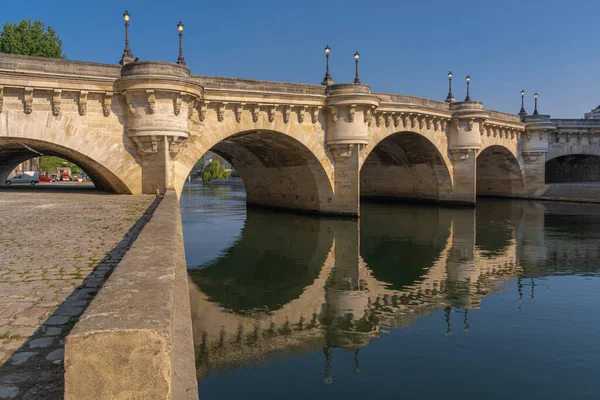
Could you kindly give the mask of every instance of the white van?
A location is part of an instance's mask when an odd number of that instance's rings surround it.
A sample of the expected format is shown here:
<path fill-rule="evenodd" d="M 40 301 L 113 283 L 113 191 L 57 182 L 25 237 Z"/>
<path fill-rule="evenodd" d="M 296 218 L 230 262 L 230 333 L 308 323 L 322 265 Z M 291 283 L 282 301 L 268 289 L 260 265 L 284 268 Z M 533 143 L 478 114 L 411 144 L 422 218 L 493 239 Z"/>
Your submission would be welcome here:
<path fill-rule="evenodd" d="M 27 183 L 33 186 L 39 182 L 38 180 L 39 176 L 38 172 L 30 171 L 25 171 L 25 172 L 18 174 L 13 177 L 6 179 L 6 185 L 17 184 L 25 184 Z"/>

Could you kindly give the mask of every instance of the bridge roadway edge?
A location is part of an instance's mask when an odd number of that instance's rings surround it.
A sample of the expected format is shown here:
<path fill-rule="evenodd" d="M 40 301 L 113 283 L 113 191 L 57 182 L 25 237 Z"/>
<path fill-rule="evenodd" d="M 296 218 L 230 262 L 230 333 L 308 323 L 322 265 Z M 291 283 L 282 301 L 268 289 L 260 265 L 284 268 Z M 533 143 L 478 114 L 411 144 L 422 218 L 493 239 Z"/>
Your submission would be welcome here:
<path fill-rule="evenodd" d="M 67 338 L 65 348 L 65 400 L 110 399 L 124 400 L 135 399 L 197 400 L 198 396 L 186 267 L 181 218 L 178 200 L 175 191 L 168 189 L 151 219 L 143 229 L 138 238 Z"/>

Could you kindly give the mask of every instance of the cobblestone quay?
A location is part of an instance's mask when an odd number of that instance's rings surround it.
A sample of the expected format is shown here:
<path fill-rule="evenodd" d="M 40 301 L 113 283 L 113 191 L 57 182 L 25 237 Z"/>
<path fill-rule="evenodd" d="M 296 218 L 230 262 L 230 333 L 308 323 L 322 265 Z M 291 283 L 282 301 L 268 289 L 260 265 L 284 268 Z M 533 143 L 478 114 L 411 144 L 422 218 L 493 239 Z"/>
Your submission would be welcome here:
<path fill-rule="evenodd" d="M 63 398 L 63 369 L 64 339 L 125 253 L 149 218 L 155 204 L 155 196 L 122 196 L 93 192 L 48 192 L 9 189 L 0 191 L 0 399 L 42 399 L 51 400 Z"/>

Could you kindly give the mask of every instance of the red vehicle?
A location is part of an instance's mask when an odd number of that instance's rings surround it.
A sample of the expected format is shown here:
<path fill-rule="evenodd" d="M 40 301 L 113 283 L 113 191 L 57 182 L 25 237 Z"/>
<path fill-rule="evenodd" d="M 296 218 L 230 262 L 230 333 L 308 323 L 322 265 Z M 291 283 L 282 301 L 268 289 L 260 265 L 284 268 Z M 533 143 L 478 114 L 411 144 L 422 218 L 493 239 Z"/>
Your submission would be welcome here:
<path fill-rule="evenodd" d="M 38 181 L 41 182 L 56 182 L 56 179 L 55 179 L 51 177 L 42 177 L 38 178 Z"/>

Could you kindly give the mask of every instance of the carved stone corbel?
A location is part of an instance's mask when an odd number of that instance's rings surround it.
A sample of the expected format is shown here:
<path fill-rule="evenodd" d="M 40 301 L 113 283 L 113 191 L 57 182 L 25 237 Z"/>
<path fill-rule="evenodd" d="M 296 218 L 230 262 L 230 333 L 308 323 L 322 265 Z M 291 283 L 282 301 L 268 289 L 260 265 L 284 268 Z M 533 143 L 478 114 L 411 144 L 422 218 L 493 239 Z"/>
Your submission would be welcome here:
<path fill-rule="evenodd" d="M 140 153 L 146 155 L 153 154 L 157 153 L 158 149 L 158 140 L 157 136 L 138 136 L 132 138 L 136 145 Z"/>
<path fill-rule="evenodd" d="M 291 110 L 291 106 L 287 105 L 284 105 L 282 111 L 283 119 L 284 123 L 288 123 L 290 119 Z"/>
<path fill-rule="evenodd" d="M 176 94 L 174 100 L 174 113 L 177 117 L 180 114 L 183 97 L 185 94 L 184 92 L 180 92 Z"/>
<path fill-rule="evenodd" d="M 354 121 L 354 117 L 356 110 L 356 106 L 357 105 L 353 104 L 349 106 L 348 111 L 348 118 L 349 122 L 353 122 Z"/>
<path fill-rule="evenodd" d="M 83 90 L 79 92 L 79 99 L 78 110 L 80 115 L 82 116 L 86 115 L 87 109 L 88 91 L 83 91 Z"/>
<path fill-rule="evenodd" d="M 474 118 L 470 118 L 467 122 L 467 131 L 471 131 L 473 128 L 475 121 L 475 119 Z"/>
<path fill-rule="evenodd" d="M 3 97 L 4 91 L 3 93 L 4 87 L 0 85 L 0 114 L 3 110 Z"/>
<path fill-rule="evenodd" d="M 319 107 L 313 107 L 311 110 L 311 122 L 314 124 L 318 122 L 318 118 L 320 109 Z"/>
<path fill-rule="evenodd" d="M 370 126 L 372 123 L 373 115 L 374 111 L 374 107 L 372 106 L 370 107 L 365 107 L 364 112 L 364 122 L 368 124 Z"/>
<path fill-rule="evenodd" d="M 382 116 L 384 120 L 386 128 L 387 127 L 389 127 L 391 122 L 391 115 L 388 113 L 383 111 Z"/>
<path fill-rule="evenodd" d="M 440 121 L 441 127 L 442 132 L 446 132 L 448 128 L 448 121 L 447 119 L 443 119 Z"/>
<path fill-rule="evenodd" d="M 269 122 L 273 122 L 275 118 L 276 110 L 277 105 L 269 105 L 268 107 L 267 105 L 268 120 Z"/>
<path fill-rule="evenodd" d="M 451 120 L 452 125 L 453 123 L 454 129 L 458 131 L 460 127 L 460 119 L 456 118 L 455 118 Z"/>
<path fill-rule="evenodd" d="M 438 131 L 440 128 L 440 120 L 436 118 L 433 122 L 434 122 L 434 131 Z"/>
<path fill-rule="evenodd" d="M 415 128 L 417 123 L 418 115 L 414 114 L 410 114 L 409 116 L 411 128 Z"/>
<path fill-rule="evenodd" d="M 201 121 L 201 122 L 205 120 L 208 106 L 208 102 L 200 101 L 198 107 L 199 120 Z"/>
<path fill-rule="evenodd" d="M 493 130 L 492 135 L 494 138 L 498 136 L 499 132 L 499 127 L 494 127 Z"/>
<path fill-rule="evenodd" d="M 392 112 L 392 118 L 394 126 L 394 127 L 398 127 L 400 123 L 400 119 L 398 114 L 394 112 L 393 114 Z"/>
<path fill-rule="evenodd" d="M 328 146 L 329 150 L 333 157 L 337 161 L 343 161 L 351 157 L 355 146 L 354 144 L 336 144 Z"/>
<path fill-rule="evenodd" d="M 169 152 L 171 157 L 174 158 L 178 155 L 184 146 L 183 147 L 183 142 L 186 138 L 185 137 L 173 136 L 169 136 L 167 137 L 169 148 Z"/>
<path fill-rule="evenodd" d="M 432 121 L 433 117 L 429 116 L 427 116 L 426 118 L 425 116 L 425 121 L 426 127 L 427 129 L 431 129 Z"/>
<path fill-rule="evenodd" d="M 52 103 L 52 113 L 55 117 L 59 115 L 61 111 L 62 91 L 61 89 L 55 89 L 53 90 Z"/>
<path fill-rule="evenodd" d="M 299 123 L 303 123 L 304 122 L 306 107 L 304 106 L 299 106 L 297 107 L 298 121 Z"/>
<path fill-rule="evenodd" d="M 104 94 L 102 107 L 103 111 L 103 116 L 108 117 L 111 113 L 112 98 L 113 94 L 112 92 L 105 92 Z"/>
<path fill-rule="evenodd" d="M 245 103 L 234 104 L 234 110 L 235 118 L 236 122 L 240 123 L 242 118 L 242 114 Z"/>
<path fill-rule="evenodd" d="M 148 109 L 150 114 L 154 114 L 156 110 L 156 102 L 154 90 L 146 90 L 147 101 L 148 105 Z"/>
<path fill-rule="evenodd" d="M 29 87 L 25 87 L 24 90 L 24 110 L 25 114 L 31 114 L 33 110 L 33 88 Z"/>
<path fill-rule="evenodd" d="M 471 153 L 477 151 L 473 149 L 456 149 L 454 150 L 450 150 L 450 154 L 453 161 L 463 161 L 468 159 Z"/>
<path fill-rule="evenodd" d="M 253 122 L 258 122 L 259 118 L 260 107 L 257 103 L 256 105 L 252 105 L 251 113 Z"/>
<path fill-rule="evenodd" d="M 588 140 L 589 144 L 592 144 L 594 135 L 595 133 L 594 129 L 591 129 L 591 127 L 588 131 Z M 0 106 L 0 113 L 1 111 L 1 104 Z M 1 93 L 1 89 L 0 91 Z"/>
<path fill-rule="evenodd" d="M 547 131 L 547 129 L 544 129 L 540 131 L 539 134 L 539 139 L 542 140 L 543 140 L 544 136 L 544 135 Z"/>
<path fill-rule="evenodd" d="M 401 117 L 403 128 L 405 128 L 405 129 L 409 127 L 409 119 L 407 114 L 405 113 L 401 113 Z"/>
<path fill-rule="evenodd" d="M 197 101 L 199 101 L 195 98 L 193 98 L 189 105 L 188 110 L 188 119 L 191 119 L 193 115 L 193 112 L 196 107 Z"/>
<path fill-rule="evenodd" d="M 333 122 L 337 122 L 338 120 L 337 108 L 334 106 L 330 106 L 329 109 Z"/>
<path fill-rule="evenodd" d="M 216 106 L 217 118 L 219 122 L 222 122 L 224 119 L 224 114 L 226 106 L 226 103 L 217 103 Z"/>
<path fill-rule="evenodd" d="M 375 118 L 376 126 L 378 127 L 380 126 L 383 119 L 383 115 L 384 113 L 380 111 L 377 111 L 375 114 Z"/>
<path fill-rule="evenodd" d="M 123 91 L 122 94 L 125 98 L 126 103 L 129 111 L 131 115 L 135 114 L 135 108 L 133 102 L 133 98 L 132 94 L 125 91 Z"/>

